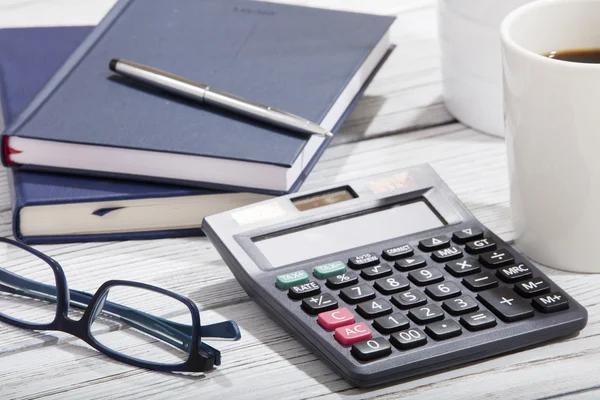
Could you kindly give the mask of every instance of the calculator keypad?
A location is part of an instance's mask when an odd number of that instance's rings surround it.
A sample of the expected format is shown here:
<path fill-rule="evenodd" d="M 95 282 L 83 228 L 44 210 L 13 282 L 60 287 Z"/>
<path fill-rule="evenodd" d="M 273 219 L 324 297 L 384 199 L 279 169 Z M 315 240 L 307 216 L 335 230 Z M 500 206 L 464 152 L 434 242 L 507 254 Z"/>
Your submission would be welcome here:
<path fill-rule="evenodd" d="M 536 311 L 545 314 L 557 312 L 570 308 L 565 296 L 559 292 L 551 292 L 550 284 L 535 275 L 532 269 L 523 263 L 515 264 L 515 256 L 508 250 L 500 247 L 479 228 L 466 228 L 452 233 L 452 240 L 444 235 L 423 239 L 416 244 L 404 244 L 352 256 L 347 263 L 333 261 L 312 268 L 312 276 L 301 270 L 277 276 L 276 286 L 287 293 L 288 301 L 296 301 L 307 314 L 315 317 L 319 329 L 331 332 L 338 343 L 348 348 L 353 357 L 362 362 L 370 362 L 390 356 L 395 351 L 408 351 L 428 344 L 428 337 L 435 342 L 449 340 L 458 336 L 494 327 L 501 323 L 511 323 L 533 317 Z"/>

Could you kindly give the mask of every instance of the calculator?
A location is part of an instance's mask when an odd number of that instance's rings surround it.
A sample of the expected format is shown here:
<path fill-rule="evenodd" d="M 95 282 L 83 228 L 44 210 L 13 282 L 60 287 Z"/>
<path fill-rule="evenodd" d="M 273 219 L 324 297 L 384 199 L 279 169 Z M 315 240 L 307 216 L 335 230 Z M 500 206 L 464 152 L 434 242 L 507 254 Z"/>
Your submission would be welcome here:
<path fill-rule="evenodd" d="M 488 229 L 474 217 L 430 166 L 424 165 L 359 179 L 318 190 L 279 197 L 204 218 L 203 229 L 242 286 L 253 299 L 341 376 L 354 385 L 364 387 L 400 380 L 545 342 L 572 334 L 584 328 L 587 321 L 586 310 L 511 246 Z"/>

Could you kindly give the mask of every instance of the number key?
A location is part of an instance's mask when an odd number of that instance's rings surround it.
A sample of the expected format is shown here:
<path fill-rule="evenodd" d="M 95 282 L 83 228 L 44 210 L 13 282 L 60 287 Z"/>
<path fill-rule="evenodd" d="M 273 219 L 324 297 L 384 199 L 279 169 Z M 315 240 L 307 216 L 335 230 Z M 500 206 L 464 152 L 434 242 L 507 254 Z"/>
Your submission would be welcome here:
<path fill-rule="evenodd" d="M 425 324 L 444 319 L 444 313 L 438 306 L 434 305 L 427 305 L 417 308 L 413 309 L 408 312 L 408 316 L 414 321 L 419 324 Z"/>
<path fill-rule="evenodd" d="M 424 294 L 417 290 L 412 290 L 404 292 L 392 296 L 391 300 L 395 305 L 401 309 L 408 309 L 422 305 L 427 304 L 427 299 Z"/>
<path fill-rule="evenodd" d="M 409 279 L 414 283 L 420 286 L 424 286 L 430 284 L 443 281 L 444 277 L 442 273 L 436 268 L 432 267 L 429 267 L 414 271 L 413 271 L 408 274 Z"/>
<path fill-rule="evenodd" d="M 442 300 L 461 295 L 461 290 L 455 283 L 451 282 L 445 282 L 429 286 L 425 289 L 425 293 L 429 296 L 435 300 Z"/>
<path fill-rule="evenodd" d="M 406 350 L 421 346 L 427 344 L 427 339 L 424 333 L 420 329 L 414 328 L 406 330 L 392 334 L 390 338 L 390 342 L 396 347 L 402 350 Z"/>
<path fill-rule="evenodd" d="M 463 296 L 449 300 L 443 302 L 442 307 L 448 312 L 453 315 L 460 315 L 472 312 L 478 310 L 479 306 L 477 302 L 470 296 L 465 295 Z"/>
<path fill-rule="evenodd" d="M 408 328 L 410 324 L 408 320 L 402 313 L 398 313 L 387 316 L 380 317 L 374 320 L 373 325 L 380 333 L 385 334 L 390 334 L 397 331 Z"/>
<path fill-rule="evenodd" d="M 387 355 L 391 354 L 392 350 L 390 345 L 388 341 L 383 338 L 375 338 L 353 344 L 351 352 L 358 360 L 363 361 L 368 361 L 387 356 Z"/>
<path fill-rule="evenodd" d="M 387 295 L 397 293 L 406 290 L 410 287 L 409 282 L 402 276 L 399 275 L 380 279 L 374 282 L 374 286 L 377 290 L 383 294 Z"/>
<path fill-rule="evenodd" d="M 372 267 L 366 268 L 361 270 L 361 275 L 364 279 L 371 280 L 379 278 L 390 275 L 394 272 L 389 265 L 385 264 L 380 264 L 382 265 L 377 265 Z"/>
<path fill-rule="evenodd" d="M 375 298 L 376 294 L 372 287 L 366 284 L 360 284 L 355 286 L 342 289 L 340 293 L 340 297 L 346 302 L 350 304 L 354 304 L 358 303 Z"/>
<path fill-rule="evenodd" d="M 379 317 L 388 314 L 392 312 L 392 307 L 387 300 L 379 298 L 381 299 L 370 300 L 359 304 L 356 309 L 359 314 L 365 318 L 369 319 Z"/>

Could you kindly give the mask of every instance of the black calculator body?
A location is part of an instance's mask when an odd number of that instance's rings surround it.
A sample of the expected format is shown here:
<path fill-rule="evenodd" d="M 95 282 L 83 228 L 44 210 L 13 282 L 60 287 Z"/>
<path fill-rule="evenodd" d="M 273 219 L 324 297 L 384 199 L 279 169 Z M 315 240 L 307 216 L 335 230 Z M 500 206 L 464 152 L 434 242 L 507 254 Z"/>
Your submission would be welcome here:
<path fill-rule="evenodd" d="M 395 381 L 530 346 L 575 333 L 583 328 L 588 320 L 586 310 L 513 248 L 476 220 L 431 167 L 425 165 L 364 178 L 314 191 L 284 196 L 205 218 L 202 228 L 248 294 L 326 363 L 350 383 L 364 387 Z"/>

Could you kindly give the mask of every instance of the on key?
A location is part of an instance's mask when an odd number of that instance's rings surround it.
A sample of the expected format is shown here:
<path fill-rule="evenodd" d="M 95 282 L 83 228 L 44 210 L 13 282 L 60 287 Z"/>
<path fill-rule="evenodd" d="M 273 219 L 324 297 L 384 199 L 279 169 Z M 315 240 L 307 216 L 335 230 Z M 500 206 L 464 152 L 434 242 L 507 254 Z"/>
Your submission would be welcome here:
<path fill-rule="evenodd" d="M 512 322 L 532 317 L 535 315 L 532 307 L 512 290 L 506 287 L 500 287 L 477 294 L 477 298 L 495 314 L 501 319 L 506 322 Z"/>
<path fill-rule="evenodd" d="M 388 341 L 383 338 L 375 338 L 355 343 L 352 347 L 351 352 L 358 360 L 363 361 L 368 361 L 384 357 L 388 355 L 392 352 L 391 346 Z"/>

